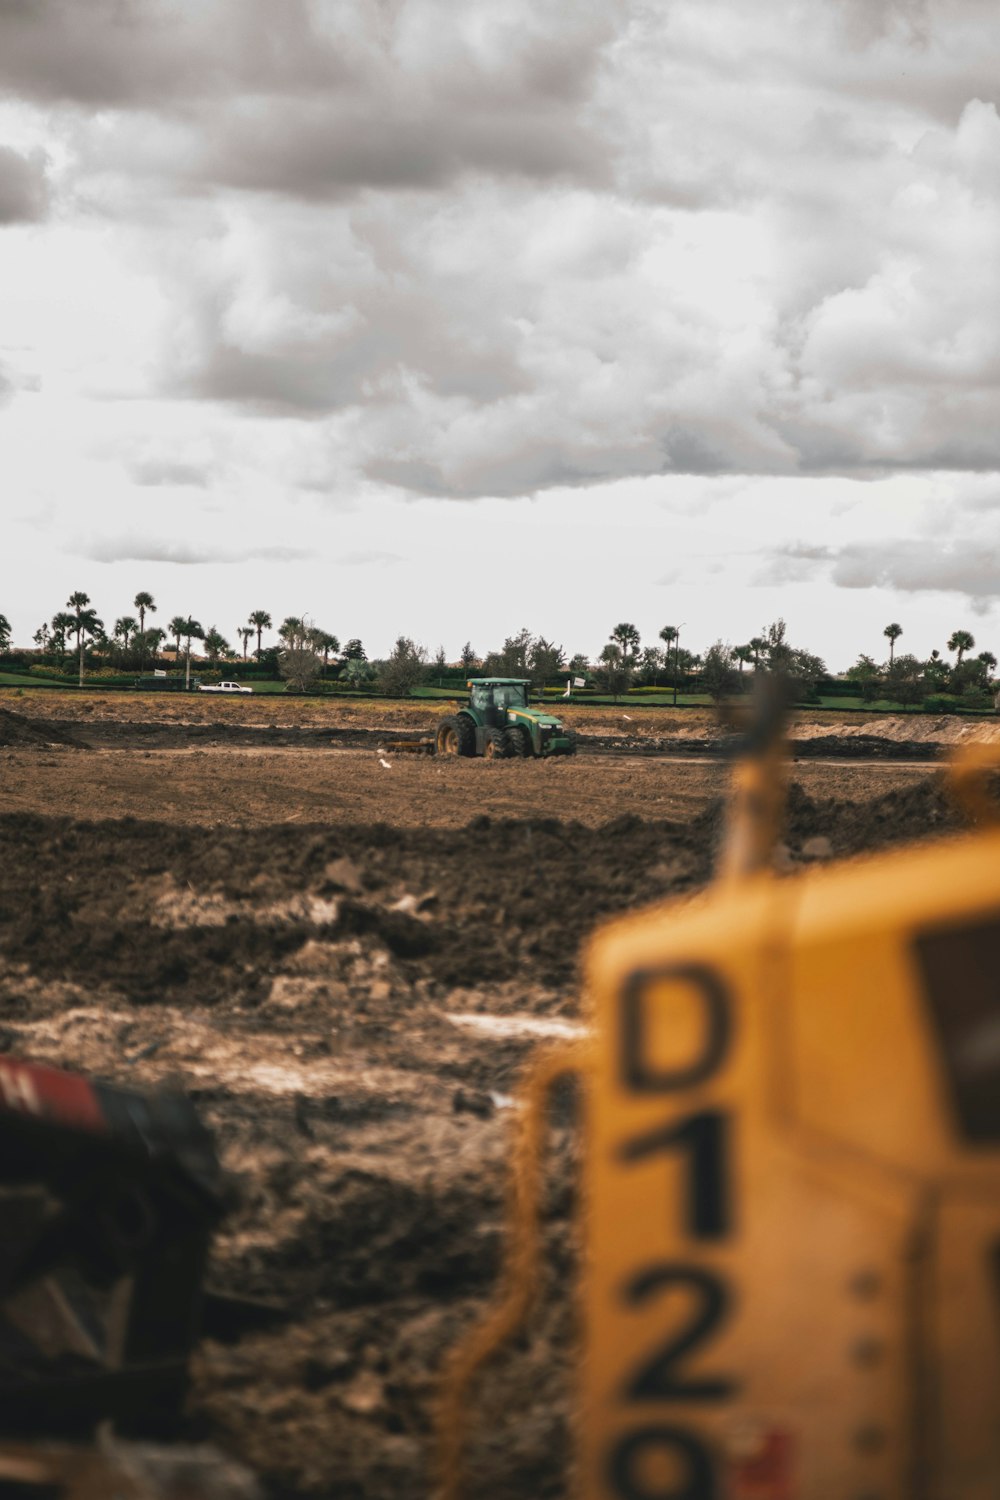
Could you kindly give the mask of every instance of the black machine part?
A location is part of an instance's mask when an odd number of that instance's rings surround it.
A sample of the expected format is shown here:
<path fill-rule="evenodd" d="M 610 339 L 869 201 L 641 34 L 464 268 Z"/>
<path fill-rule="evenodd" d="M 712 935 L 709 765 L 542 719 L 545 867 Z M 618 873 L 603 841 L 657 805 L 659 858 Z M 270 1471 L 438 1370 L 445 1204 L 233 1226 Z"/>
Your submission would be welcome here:
<path fill-rule="evenodd" d="M 186 1393 L 188 1359 L 201 1329 L 202 1285 L 212 1232 L 232 1201 L 232 1188 L 218 1161 L 211 1136 L 188 1099 L 176 1093 L 139 1093 L 5 1055 L 0 1058 L 0 1207 L 5 1229 L 0 1241 L 0 1433 L 82 1434 L 109 1420 L 127 1433 L 169 1433 Z"/>

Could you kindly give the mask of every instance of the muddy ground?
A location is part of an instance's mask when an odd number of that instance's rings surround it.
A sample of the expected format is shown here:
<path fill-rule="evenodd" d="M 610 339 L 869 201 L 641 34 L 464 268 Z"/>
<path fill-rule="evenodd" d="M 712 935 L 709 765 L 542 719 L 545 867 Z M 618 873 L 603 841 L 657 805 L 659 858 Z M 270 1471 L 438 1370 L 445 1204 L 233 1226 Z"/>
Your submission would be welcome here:
<path fill-rule="evenodd" d="M 30 699 L 32 723 L 50 742 L 86 742 L 95 748 L 172 749 L 214 746 L 284 748 L 331 747 L 376 748 L 389 739 L 431 737 L 442 715 L 453 711 L 458 701 L 339 700 L 335 698 L 266 695 L 230 697 L 202 694 L 48 691 L 31 694 L 0 688 L 0 710 L 19 711 Z M 1000 739 L 1000 720 L 994 715 L 892 715 L 861 712 L 839 715 L 829 710 L 799 710 L 790 717 L 789 736 L 793 753 L 800 758 L 827 757 L 934 760 L 969 739 Z M 546 705 L 575 729 L 581 753 L 716 755 L 732 751 L 737 737 L 719 728 L 716 714 L 708 708 L 673 709 L 632 704 L 615 706 L 552 702 Z M 14 732 L 0 713 L 0 746 Z"/>
<path fill-rule="evenodd" d="M 636 905 L 692 890 L 709 876 L 727 771 L 725 762 L 593 754 L 554 764 L 442 763 L 344 746 L 330 729 L 422 732 L 422 722 L 354 723 L 313 719 L 314 704 L 267 706 L 268 722 L 325 735 L 311 745 L 248 746 L 238 730 L 261 730 L 263 705 L 205 702 L 132 712 L 131 737 L 98 744 L 97 725 L 120 723 L 120 709 L 69 699 L 0 702 L 0 1044 L 4 1049 L 141 1087 L 168 1082 L 188 1090 L 215 1131 L 225 1164 L 243 1177 L 242 1203 L 218 1239 L 212 1274 L 216 1285 L 280 1304 L 279 1324 L 228 1343 L 206 1341 L 197 1359 L 189 1425 L 246 1460 L 275 1498 L 427 1496 L 430 1416 L 442 1356 L 495 1290 L 517 1077 L 534 1047 L 580 1028 L 577 952 L 594 924 Z M 566 1494 L 575 1333 L 569 1294 L 574 1262 L 574 1099 L 567 1093 L 555 1111 L 546 1213 L 549 1277 L 534 1325 L 482 1382 L 467 1494 L 485 1499 Z M 786 842 L 793 865 L 820 834 L 839 855 L 955 826 L 936 777 L 917 766 L 813 763 L 795 765 Z M 217 742 L 144 748 L 144 725 L 177 726 L 183 706 Z"/>

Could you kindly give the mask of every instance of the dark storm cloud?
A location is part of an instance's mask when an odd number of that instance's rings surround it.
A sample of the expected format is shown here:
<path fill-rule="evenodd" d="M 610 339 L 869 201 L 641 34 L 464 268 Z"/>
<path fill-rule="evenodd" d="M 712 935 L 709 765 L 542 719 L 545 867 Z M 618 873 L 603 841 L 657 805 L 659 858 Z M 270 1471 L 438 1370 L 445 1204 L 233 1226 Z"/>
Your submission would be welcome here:
<path fill-rule="evenodd" d="M 315 33 L 305 0 L 205 0 L 204 4 L 181 6 L 159 0 L 0 0 L 0 91 L 42 101 L 71 102 L 87 106 L 148 109 L 227 93 L 234 88 L 268 90 L 322 87 L 344 80 L 345 68 L 334 41 Z"/>
<path fill-rule="evenodd" d="M 216 182 L 248 189 L 265 190 L 311 199 L 334 198 L 363 189 L 439 189 L 464 172 L 518 176 L 538 180 L 565 178 L 596 185 L 610 181 L 605 151 L 598 138 L 574 121 L 525 97 L 514 112 L 477 102 L 459 126 L 453 102 L 445 100 L 408 107 L 386 99 L 373 108 L 374 101 L 286 106 L 277 120 L 268 107 L 221 122 L 196 170 Z"/>
<path fill-rule="evenodd" d="M 497 26 L 492 0 L 469 0 L 460 19 L 439 0 L 357 7 L 292 0 L 208 0 L 201 6 L 178 7 L 161 0 L 94 0 L 84 7 L 70 0 L 0 0 L 0 93 L 160 118 L 175 131 L 175 159 L 144 155 L 143 136 L 123 117 L 119 135 L 104 122 L 99 142 L 139 173 L 151 170 L 182 187 L 200 181 L 312 198 L 334 197 L 364 188 L 438 188 L 463 171 L 522 175 L 532 180 L 568 176 L 592 183 L 607 177 L 602 138 L 581 119 L 602 44 L 612 38 L 623 0 L 563 6 L 547 19 L 515 5 L 507 26 Z"/>
<path fill-rule="evenodd" d="M 44 218 L 48 210 L 49 198 L 44 161 L 40 154 L 26 157 L 7 147 L 0 145 L 0 225 L 22 222 L 35 222 Z"/>
<path fill-rule="evenodd" d="M 308 550 L 281 546 L 220 546 L 213 544 L 202 545 L 174 539 L 158 539 L 137 535 L 131 536 L 104 537 L 93 541 L 79 543 L 74 550 L 93 561 L 108 563 L 123 561 L 157 562 L 181 565 L 232 564 L 257 559 L 280 562 L 304 560 L 312 555 Z"/>

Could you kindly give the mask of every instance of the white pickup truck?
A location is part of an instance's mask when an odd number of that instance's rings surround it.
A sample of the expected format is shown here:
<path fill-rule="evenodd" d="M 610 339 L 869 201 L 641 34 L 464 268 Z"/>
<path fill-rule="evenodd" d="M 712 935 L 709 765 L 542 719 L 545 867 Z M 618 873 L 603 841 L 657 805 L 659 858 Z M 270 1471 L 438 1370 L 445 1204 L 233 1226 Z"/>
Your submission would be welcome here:
<path fill-rule="evenodd" d="M 253 688 L 234 681 L 223 681 L 216 684 L 199 684 L 199 691 L 213 693 L 229 693 L 252 694 Z"/>

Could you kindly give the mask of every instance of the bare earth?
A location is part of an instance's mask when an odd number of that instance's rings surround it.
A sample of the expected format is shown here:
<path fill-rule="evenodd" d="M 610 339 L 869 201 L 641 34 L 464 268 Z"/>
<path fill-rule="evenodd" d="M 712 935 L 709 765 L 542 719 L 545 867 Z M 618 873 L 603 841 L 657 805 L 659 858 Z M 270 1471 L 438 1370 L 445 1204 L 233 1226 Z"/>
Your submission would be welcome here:
<path fill-rule="evenodd" d="M 517 1074 L 547 1028 L 579 1026 L 577 951 L 593 925 L 633 906 L 691 890 L 709 877 L 727 771 L 722 759 L 644 757 L 643 737 L 663 737 L 663 715 L 634 729 L 618 714 L 577 713 L 593 753 L 550 763 L 444 762 L 378 750 L 397 733 L 427 733 L 444 707 L 389 710 L 315 700 L 0 694 L 0 1048 L 139 1086 L 169 1081 L 190 1091 L 216 1133 L 225 1164 L 244 1177 L 243 1203 L 219 1237 L 213 1276 L 219 1285 L 281 1303 L 281 1326 L 224 1344 L 205 1342 L 195 1372 L 190 1424 L 254 1466 L 270 1497 L 419 1497 L 430 1493 L 429 1420 L 442 1354 L 482 1311 L 495 1285 Z M 484 1499 L 565 1494 L 575 1331 L 566 1289 L 573 1276 L 573 1100 L 556 1112 L 546 1224 L 552 1280 L 532 1330 L 483 1381 L 468 1493 Z M 793 863 L 816 833 L 843 854 L 954 824 L 926 765 L 797 763 L 786 840 Z M 672 733 L 698 740 L 714 733 L 710 716 L 677 715 Z M 947 721 L 929 739 L 938 745 L 963 724 Z"/>
<path fill-rule="evenodd" d="M 652 819 L 687 817 L 724 791 L 728 772 L 725 764 L 667 760 L 612 760 L 599 756 L 521 763 L 450 761 L 349 749 L 231 749 L 213 748 L 174 751 L 92 751 L 86 754 L 63 748 L 37 752 L 0 750 L 0 811 L 60 812 L 78 818 L 134 818 L 202 826 L 310 823 L 326 825 L 386 823 L 399 827 L 460 828 L 476 816 L 567 818 L 595 827 L 623 814 Z M 796 768 L 796 778 L 814 795 L 868 796 L 927 775 L 926 768 L 815 764 L 805 763 Z"/>

